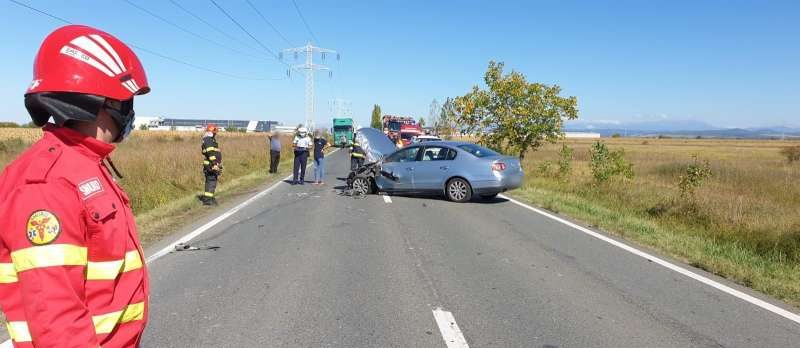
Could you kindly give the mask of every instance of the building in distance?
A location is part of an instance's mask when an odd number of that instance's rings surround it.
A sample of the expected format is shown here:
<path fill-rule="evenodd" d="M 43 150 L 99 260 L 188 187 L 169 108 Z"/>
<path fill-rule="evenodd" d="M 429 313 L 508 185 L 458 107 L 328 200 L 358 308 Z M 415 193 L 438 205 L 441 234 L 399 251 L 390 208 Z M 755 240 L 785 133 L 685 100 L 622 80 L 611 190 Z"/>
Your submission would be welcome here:
<path fill-rule="evenodd" d="M 146 129 L 156 131 L 204 131 L 209 123 L 213 123 L 222 130 L 231 130 L 247 132 L 265 132 L 270 131 L 279 123 L 275 121 L 243 120 L 205 119 L 182 119 L 154 117 L 136 117 L 134 124 L 135 129 L 140 130 Z"/>

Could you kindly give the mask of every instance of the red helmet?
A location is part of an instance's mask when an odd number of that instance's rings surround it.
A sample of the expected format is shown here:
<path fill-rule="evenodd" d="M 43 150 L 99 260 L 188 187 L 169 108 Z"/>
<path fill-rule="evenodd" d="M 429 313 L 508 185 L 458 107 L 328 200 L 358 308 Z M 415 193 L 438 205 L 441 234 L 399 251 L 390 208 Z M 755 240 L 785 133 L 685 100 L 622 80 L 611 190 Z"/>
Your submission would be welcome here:
<path fill-rule="evenodd" d="M 215 134 L 218 132 L 218 128 L 216 124 L 212 123 L 208 123 L 206 126 L 206 131 L 207 131 L 211 132 Z"/>
<path fill-rule="evenodd" d="M 122 113 L 125 123 L 129 123 L 128 116 L 132 119 L 132 97 L 150 92 L 145 72 L 137 56 L 128 46 L 112 35 L 91 27 L 79 25 L 68 25 L 55 30 L 43 41 L 35 59 L 33 80 L 26 92 L 26 106 L 35 124 L 43 126 L 52 115 L 56 124 L 62 124 L 68 120 L 93 121 L 100 107 L 106 107 L 107 98 L 123 103 L 113 103 L 113 110 Z M 122 121 L 114 117 L 117 122 Z"/>

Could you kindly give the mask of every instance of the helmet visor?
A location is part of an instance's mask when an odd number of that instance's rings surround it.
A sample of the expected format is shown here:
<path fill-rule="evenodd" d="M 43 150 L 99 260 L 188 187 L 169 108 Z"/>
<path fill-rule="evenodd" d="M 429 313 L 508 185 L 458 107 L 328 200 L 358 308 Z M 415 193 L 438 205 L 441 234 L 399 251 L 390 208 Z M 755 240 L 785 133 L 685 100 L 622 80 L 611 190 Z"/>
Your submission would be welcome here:
<path fill-rule="evenodd" d="M 119 134 L 113 141 L 117 143 L 121 142 L 128 137 L 132 130 L 135 118 L 135 112 L 133 108 L 133 97 L 127 100 L 121 101 L 109 98 L 106 98 L 103 107 L 104 110 L 109 113 L 119 128 Z"/>

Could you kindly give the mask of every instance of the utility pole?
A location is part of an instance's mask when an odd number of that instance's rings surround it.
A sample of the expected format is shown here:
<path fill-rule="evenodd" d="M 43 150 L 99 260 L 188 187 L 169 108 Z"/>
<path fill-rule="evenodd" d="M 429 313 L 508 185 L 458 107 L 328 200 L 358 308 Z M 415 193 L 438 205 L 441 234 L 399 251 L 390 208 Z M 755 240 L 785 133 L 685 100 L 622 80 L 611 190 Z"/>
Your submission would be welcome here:
<path fill-rule="evenodd" d="M 293 53 L 296 60 L 301 52 L 306 54 L 305 64 L 301 64 L 293 65 L 287 73 L 291 77 L 291 70 L 305 70 L 305 115 L 306 119 L 305 126 L 310 129 L 313 129 L 315 124 L 314 115 L 315 111 L 314 88 L 314 70 L 323 70 L 329 72 L 329 77 L 332 77 L 332 71 L 326 66 L 318 64 L 314 64 L 313 60 L 315 52 L 320 54 L 322 60 L 325 60 L 327 54 L 336 54 L 337 60 L 341 59 L 339 55 L 335 50 L 317 47 L 308 42 L 307 45 L 300 47 L 285 49 L 281 52 L 280 57 L 282 58 L 284 53 Z"/>

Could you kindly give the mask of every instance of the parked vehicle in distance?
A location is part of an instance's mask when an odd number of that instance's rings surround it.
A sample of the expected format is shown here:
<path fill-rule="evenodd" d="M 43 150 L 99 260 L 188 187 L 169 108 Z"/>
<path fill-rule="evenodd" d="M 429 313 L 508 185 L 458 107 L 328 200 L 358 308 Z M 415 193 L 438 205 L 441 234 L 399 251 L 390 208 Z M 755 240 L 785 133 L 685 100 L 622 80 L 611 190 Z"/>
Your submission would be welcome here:
<path fill-rule="evenodd" d="M 472 143 L 448 141 L 433 141 L 417 143 L 388 154 L 380 152 L 390 148 L 389 144 L 381 146 L 386 137 L 382 137 L 360 130 L 357 137 L 364 138 L 367 152 L 378 158 L 353 171 L 348 178 L 348 185 L 361 194 L 383 192 L 405 194 L 432 194 L 443 195 L 453 202 L 468 202 L 474 194 L 486 199 L 492 199 L 502 192 L 519 187 L 522 183 L 524 174 L 518 158 L 499 154 L 487 148 Z"/>
<path fill-rule="evenodd" d="M 415 124 L 402 124 L 400 131 L 400 136 L 403 146 L 408 146 L 413 142 L 412 139 L 419 136 L 423 134 L 420 125 L 413 123 Z"/>
<path fill-rule="evenodd" d="M 415 124 L 416 120 L 412 117 L 392 115 L 384 115 L 382 118 L 382 126 L 386 133 L 385 133 L 389 138 L 394 139 L 400 137 L 401 127 L 404 125 Z"/>
<path fill-rule="evenodd" d="M 332 132 L 335 145 L 343 148 L 352 145 L 354 131 L 352 118 L 333 118 L 333 127 Z"/>
<path fill-rule="evenodd" d="M 412 138 L 412 143 L 418 143 L 432 141 L 442 141 L 442 139 L 436 136 L 428 135 L 421 135 L 416 137 Z"/>

